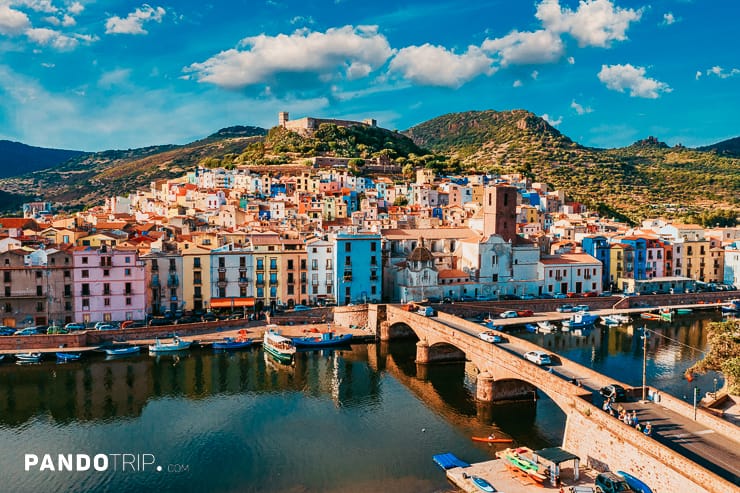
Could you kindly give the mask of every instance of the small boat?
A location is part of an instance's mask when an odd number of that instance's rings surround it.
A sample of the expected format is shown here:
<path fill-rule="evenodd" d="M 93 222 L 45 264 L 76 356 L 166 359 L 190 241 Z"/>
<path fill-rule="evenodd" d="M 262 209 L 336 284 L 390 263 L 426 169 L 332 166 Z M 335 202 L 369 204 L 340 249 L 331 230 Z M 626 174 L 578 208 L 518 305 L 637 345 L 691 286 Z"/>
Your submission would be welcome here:
<path fill-rule="evenodd" d="M 112 348 L 104 348 L 105 351 L 108 356 L 122 356 L 135 354 L 139 353 L 141 348 L 138 346 L 122 346 L 124 347 Z"/>
<path fill-rule="evenodd" d="M 253 340 L 240 337 L 237 338 L 227 337 L 221 341 L 213 342 L 213 350 L 236 350 L 250 348 L 253 344 Z"/>
<path fill-rule="evenodd" d="M 4 360 L 5 356 L 5 354 L 0 354 L 0 362 Z"/>
<path fill-rule="evenodd" d="M 537 332 L 537 327 L 535 324 L 527 323 L 524 327 L 527 332 L 533 333 Z"/>
<path fill-rule="evenodd" d="M 78 352 L 56 352 L 57 362 L 64 362 L 77 361 L 81 359 L 82 353 Z"/>
<path fill-rule="evenodd" d="M 470 476 L 471 481 L 482 491 L 491 493 L 497 490 L 485 479 L 478 476 Z"/>
<path fill-rule="evenodd" d="M 672 321 L 674 312 L 668 308 L 661 308 L 658 314 L 661 320 L 665 321 L 670 322 Z"/>
<path fill-rule="evenodd" d="M 155 344 L 149 345 L 149 352 L 168 352 L 179 351 L 187 349 L 191 346 L 192 342 L 188 341 L 184 341 L 175 335 L 173 338 L 172 342 L 166 343 L 162 343 L 157 337 L 155 340 Z"/>
<path fill-rule="evenodd" d="M 641 318 L 647 320 L 657 321 L 661 320 L 661 316 L 657 314 L 645 312 L 640 314 Z"/>
<path fill-rule="evenodd" d="M 483 437 L 471 437 L 472 440 L 477 442 L 494 443 L 509 443 L 513 442 L 513 439 L 509 438 L 505 438 Z"/>
<path fill-rule="evenodd" d="M 275 326 L 268 326 L 268 330 L 264 333 L 263 348 L 275 358 L 282 362 L 292 362 L 296 349 L 292 339 L 281 336 L 278 332 Z"/>
<path fill-rule="evenodd" d="M 508 466 L 513 469 L 520 471 L 538 483 L 542 483 L 548 478 L 540 472 L 540 466 L 532 460 L 522 455 L 525 453 L 532 453 L 531 449 L 524 447 L 520 447 L 515 449 L 508 448 L 503 451 L 496 452 L 497 457 L 505 460 Z"/>
<path fill-rule="evenodd" d="M 580 312 L 573 314 L 569 319 L 562 321 L 563 330 L 567 330 L 579 328 L 584 328 L 592 326 L 599 318 L 597 315 L 593 315 L 589 313 Z"/>
<path fill-rule="evenodd" d="M 731 313 L 740 312 L 740 299 L 739 299 L 728 300 L 727 304 L 723 305 L 720 307 L 722 312 L 725 313 Z"/>
<path fill-rule="evenodd" d="M 634 490 L 639 493 L 652 493 L 652 489 L 643 482 L 637 478 L 628 473 L 621 471 L 617 471 L 617 474 L 624 478 L 626 483 Z"/>
<path fill-rule="evenodd" d="M 681 315 L 687 315 L 693 313 L 693 310 L 689 308 L 679 308 L 675 310 L 676 314 Z"/>
<path fill-rule="evenodd" d="M 609 315 L 605 315 L 601 317 L 601 320 L 604 325 L 611 326 L 615 326 L 629 323 L 631 320 L 628 315 L 620 314 L 611 314 Z"/>
<path fill-rule="evenodd" d="M 294 344 L 296 348 L 321 348 L 344 345 L 349 345 L 354 335 L 350 334 L 336 335 L 333 331 L 321 333 L 320 335 L 314 336 L 296 337 L 292 338 Z"/>
<path fill-rule="evenodd" d="M 540 321 L 542 322 L 537 322 L 537 331 L 541 333 L 549 333 L 556 332 L 558 329 L 556 325 L 549 321 Z"/>
<path fill-rule="evenodd" d="M 33 353 L 18 353 L 14 355 L 18 362 L 23 363 L 33 363 L 40 362 L 42 354 L 38 352 Z"/>

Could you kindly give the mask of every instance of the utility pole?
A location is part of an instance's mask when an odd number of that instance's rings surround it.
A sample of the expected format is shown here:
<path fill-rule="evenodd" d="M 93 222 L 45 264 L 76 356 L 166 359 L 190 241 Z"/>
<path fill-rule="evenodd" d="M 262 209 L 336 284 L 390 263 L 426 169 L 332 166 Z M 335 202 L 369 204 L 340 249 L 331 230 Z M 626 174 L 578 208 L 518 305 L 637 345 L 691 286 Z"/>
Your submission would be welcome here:
<path fill-rule="evenodd" d="M 642 389 L 642 401 L 646 401 L 646 395 L 647 389 L 646 382 L 646 378 L 647 344 L 647 339 L 648 335 L 647 330 L 645 325 L 643 328 L 643 333 L 642 337 L 643 341 L 643 354 Z"/>

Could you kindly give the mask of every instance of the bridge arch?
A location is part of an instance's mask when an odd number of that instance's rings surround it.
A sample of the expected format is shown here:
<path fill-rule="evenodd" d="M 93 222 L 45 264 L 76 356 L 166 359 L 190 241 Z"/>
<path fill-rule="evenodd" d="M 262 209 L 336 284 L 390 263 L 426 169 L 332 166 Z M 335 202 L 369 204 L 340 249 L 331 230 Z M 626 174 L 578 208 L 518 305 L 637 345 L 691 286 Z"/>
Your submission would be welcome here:
<path fill-rule="evenodd" d="M 387 332 L 385 340 L 400 339 L 420 339 L 419 335 L 414 330 L 410 325 L 401 321 L 390 324 L 389 322 L 387 329 Z"/>

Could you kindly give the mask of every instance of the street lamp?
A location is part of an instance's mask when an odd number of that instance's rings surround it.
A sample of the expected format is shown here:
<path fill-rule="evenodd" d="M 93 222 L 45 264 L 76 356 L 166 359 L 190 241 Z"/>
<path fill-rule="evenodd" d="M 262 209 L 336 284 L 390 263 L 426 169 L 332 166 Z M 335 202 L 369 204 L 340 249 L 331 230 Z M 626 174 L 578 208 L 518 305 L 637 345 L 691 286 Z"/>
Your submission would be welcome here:
<path fill-rule="evenodd" d="M 643 360 L 642 383 L 642 401 L 646 401 L 646 394 L 647 390 L 646 381 L 646 373 L 647 351 L 647 343 L 648 333 L 645 325 L 642 330 L 643 332 L 642 338 L 643 342 Z"/>

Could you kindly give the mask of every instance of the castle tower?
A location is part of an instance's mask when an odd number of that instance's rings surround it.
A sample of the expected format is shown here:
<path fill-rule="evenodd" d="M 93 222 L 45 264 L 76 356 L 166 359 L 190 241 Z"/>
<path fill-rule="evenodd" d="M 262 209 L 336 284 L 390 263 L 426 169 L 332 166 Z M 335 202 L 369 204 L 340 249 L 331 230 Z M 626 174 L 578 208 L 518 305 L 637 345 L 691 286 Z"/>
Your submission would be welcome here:
<path fill-rule="evenodd" d="M 516 187 L 501 185 L 499 186 L 490 186 L 485 188 L 484 193 L 483 211 L 484 217 L 483 232 L 485 237 L 495 234 L 499 235 L 506 241 L 512 241 L 516 235 L 516 217 L 517 191 Z"/>
<path fill-rule="evenodd" d="M 279 112 L 278 117 L 278 126 L 285 127 L 286 127 L 286 124 L 289 120 L 289 113 L 287 112 Z"/>

